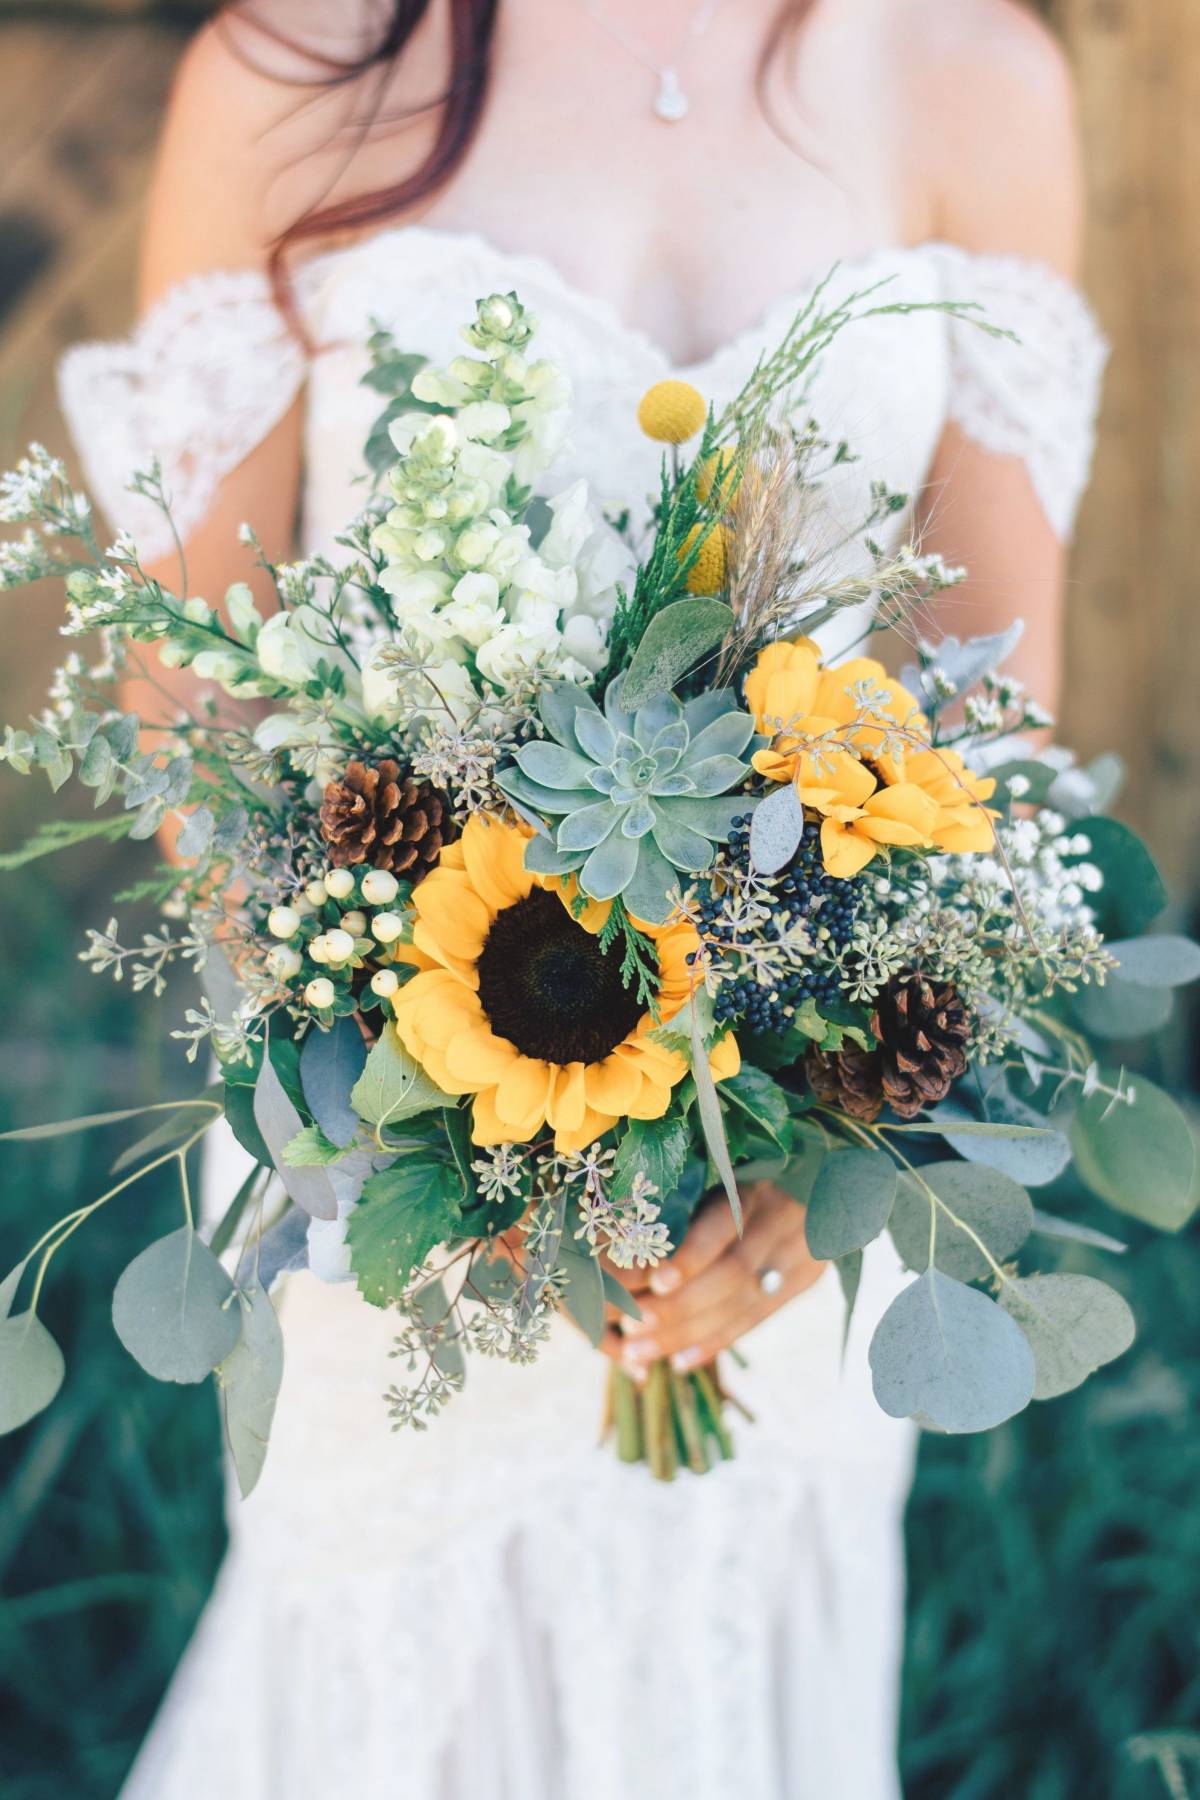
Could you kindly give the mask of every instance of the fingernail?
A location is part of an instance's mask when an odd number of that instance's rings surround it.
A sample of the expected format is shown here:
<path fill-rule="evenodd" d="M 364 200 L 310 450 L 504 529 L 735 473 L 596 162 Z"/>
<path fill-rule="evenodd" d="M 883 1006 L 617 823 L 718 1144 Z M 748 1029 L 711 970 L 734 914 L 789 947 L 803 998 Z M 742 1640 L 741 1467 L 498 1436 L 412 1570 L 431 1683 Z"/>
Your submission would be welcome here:
<path fill-rule="evenodd" d="M 641 1310 L 640 1317 L 636 1319 L 623 1314 L 618 1321 L 619 1330 L 626 1336 L 634 1336 L 645 1333 L 655 1325 L 655 1316 L 643 1307 Z"/>
<path fill-rule="evenodd" d="M 672 1355 L 671 1363 L 676 1372 L 683 1373 L 698 1365 L 703 1359 L 703 1351 L 698 1347 L 694 1346 Z"/>
<path fill-rule="evenodd" d="M 664 1266 L 653 1271 L 650 1277 L 649 1284 L 652 1291 L 657 1294 L 664 1295 L 672 1292 L 681 1285 L 681 1277 L 677 1269 L 670 1266 Z"/>
<path fill-rule="evenodd" d="M 644 1364 L 656 1359 L 659 1354 L 658 1346 L 652 1338 L 633 1339 L 625 1344 L 622 1354 L 623 1365 L 628 1369 L 640 1369 Z"/>

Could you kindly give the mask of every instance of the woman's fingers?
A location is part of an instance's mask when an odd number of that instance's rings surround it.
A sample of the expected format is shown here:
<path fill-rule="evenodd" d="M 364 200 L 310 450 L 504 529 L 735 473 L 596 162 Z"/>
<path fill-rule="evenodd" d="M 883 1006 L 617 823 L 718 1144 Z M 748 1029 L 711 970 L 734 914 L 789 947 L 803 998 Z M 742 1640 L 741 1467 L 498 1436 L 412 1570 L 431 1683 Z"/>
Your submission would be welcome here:
<path fill-rule="evenodd" d="M 656 1295 L 667 1295 L 677 1291 L 717 1260 L 738 1237 L 736 1225 L 727 1198 L 719 1194 L 712 1197 L 693 1220 L 681 1245 L 670 1259 L 652 1271 L 649 1283 L 651 1292 Z M 759 1191 L 764 1184 L 755 1184 L 743 1192 L 744 1229 L 748 1230 L 751 1218 L 757 1212 Z"/>

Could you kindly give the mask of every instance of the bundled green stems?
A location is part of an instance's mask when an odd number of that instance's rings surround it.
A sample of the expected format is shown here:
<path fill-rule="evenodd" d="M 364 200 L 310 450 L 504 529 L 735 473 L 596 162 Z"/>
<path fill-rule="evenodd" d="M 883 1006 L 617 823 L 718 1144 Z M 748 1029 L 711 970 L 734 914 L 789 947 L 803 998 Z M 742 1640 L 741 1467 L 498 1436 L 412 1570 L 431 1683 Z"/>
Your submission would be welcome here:
<path fill-rule="evenodd" d="M 627 1463 L 646 1462 L 656 1479 L 672 1481 L 682 1465 L 697 1474 L 707 1473 L 717 1462 L 730 1460 L 734 1454 L 733 1441 L 723 1416 L 730 1399 L 721 1386 L 715 1361 L 686 1374 L 677 1372 L 665 1357 L 650 1365 L 642 1386 L 615 1364 L 610 1374 L 608 1398 L 608 1424 L 615 1432 L 618 1458 Z"/>

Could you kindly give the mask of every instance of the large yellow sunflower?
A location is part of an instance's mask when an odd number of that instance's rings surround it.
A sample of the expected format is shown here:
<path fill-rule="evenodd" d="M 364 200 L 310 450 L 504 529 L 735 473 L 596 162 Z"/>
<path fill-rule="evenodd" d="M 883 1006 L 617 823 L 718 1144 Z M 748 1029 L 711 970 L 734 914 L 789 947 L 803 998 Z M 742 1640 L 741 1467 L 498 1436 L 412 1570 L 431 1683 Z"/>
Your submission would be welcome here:
<path fill-rule="evenodd" d="M 474 815 L 460 840 L 443 850 L 438 866 L 413 892 L 413 942 L 398 954 L 420 971 L 393 998 L 397 1030 L 407 1050 L 448 1094 L 473 1096 L 473 1140 L 481 1145 L 532 1140 L 549 1125 L 559 1151 L 580 1150 L 623 1118 L 654 1119 L 666 1112 L 673 1088 L 688 1071 L 685 1058 L 653 1041 L 655 1021 L 621 980 L 619 950 L 601 951 L 597 939 L 611 904 L 591 902 L 577 919 L 561 880 L 529 873 L 523 865 L 528 832 Z M 669 1021 L 688 1000 L 694 978 L 687 957 L 700 943 L 687 922 L 641 927 L 658 952 L 658 1023 Z M 729 1034 L 710 1053 L 714 1079 L 736 1074 L 740 1061 L 735 1039 Z"/>

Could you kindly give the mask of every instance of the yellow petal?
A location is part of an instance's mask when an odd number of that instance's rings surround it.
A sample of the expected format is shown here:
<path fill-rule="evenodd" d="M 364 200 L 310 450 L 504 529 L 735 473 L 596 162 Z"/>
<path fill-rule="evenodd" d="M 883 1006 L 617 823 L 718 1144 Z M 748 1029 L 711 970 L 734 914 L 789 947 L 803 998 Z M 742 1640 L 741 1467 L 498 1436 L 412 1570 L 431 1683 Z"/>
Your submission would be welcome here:
<path fill-rule="evenodd" d="M 822 858 L 826 871 L 840 879 L 848 879 L 859 873 L 873 858 L 876 849 L 872 843 L 832 819 L 826 818 L 821 827 Z"/>
<path fill-rule="evenodd" d="M 585 1092 L 588 1105 L 615 1117 L 626 1115 L 631 1104 L 636 1102 L 642 1079 L 639 1070 L 627 1060 L 611 1055 L 600 1062 L 588 1065 L 585 1072 Z"/>
<path fill-rule="evenodd" d="M 520 1141 L 510 1126 L 500 1119 L 495 1106 L 495 1089 L 487 1089 L 476 1094 L 472 1106 L 472 1142 L 477 1145 L 488 1146 L 506 1142 Z"/>
<path fill-rule="evenodd" d="M 524 869 L 524 857 L 528 833 L 474 813 L 468 821 L 461 840 L 463 858 L 472 889 L 492 915 L 526 897 L 532 889 L 533 877 Z M 419 897 L 430 878 L 415 890 Z"/>
<path fill-rule="evenodd" d="M 568 1064 L 558 1070 L 551 1099 L 546 1109 L 549 1122 L 558 1130 L 571 1131 L 579 1129 L 587 1109 L 586 1094 L 586 1064 L 577 1060 Z"/>
<path fill-rule="evenodd" d="M 516 1125 L 535 1114 L 544 1116 L 555 1073 L 554 1067 L 546 1062 L 519 1055 L 509 1065 L 497 1084 L 495 1092 L 496 1110 L 501 1118 Z"/>
<path fill-rule="evenodd" d="M 446 1063 L 451 1072 L 463 1080 L 469 1080 L 476 1089 L 499 1082 L 518 1053 L 516 1048 L 507 1040 L 494 1034 L 481 1015 L 479 1020 L 456 1032 L 445 1045 Z"/>
<path fill-rule="evenodd" d="M 617 1122 L 617 1118 L 588 1108 L 579 1126 L 571 1130 L 563 1128 L 556 1130 L 554 1142 L 556 1150 L 563 1154 L 584 1151 Z"/>
<path fill-rule="evenodd" d="M 740 1050 L 735 1036 L 730 1031 L 714 1044 L 709 1053 L 709 1067 L 715 1081 L 729 1078 L 737 1074 L 741 1067 Z"/>
<path fill-rule="evenodd" d="M 938 817 L 938 808 L 928 795 L 913 784 L 901 784 L 881 789 L 867 800 L 864 808 L 865 816 L 855 828 L 877 842 L 908 846 L 927 845 L 931 842 L 931 833 Z"/>

